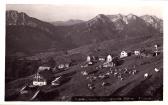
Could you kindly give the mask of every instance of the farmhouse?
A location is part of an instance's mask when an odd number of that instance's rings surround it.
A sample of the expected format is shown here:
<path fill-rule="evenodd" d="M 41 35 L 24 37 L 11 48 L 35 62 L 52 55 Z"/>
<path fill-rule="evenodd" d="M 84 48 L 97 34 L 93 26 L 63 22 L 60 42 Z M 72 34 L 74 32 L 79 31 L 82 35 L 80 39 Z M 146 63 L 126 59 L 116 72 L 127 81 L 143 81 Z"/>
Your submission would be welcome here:
<path fill-rule="evenodd" d="M 69 64 L 67 63 L 63 64 L 59 64 L 58 66 L 58 69 L 64 69 L 69 68 Z"/>
<path fill-rule="evenodd" d="M 114 67 L 115 66 L 115 62 L 114 64 L 113 59 L 111 55 L 108 55 L 106 61 L 103 65 L 103 67 Z"/>
<path fill-rule="evenodd" d="M 89 56 L 87 56 L 87 58 L 86 62 L 91 62 L 91 57 Z"/>
<path fill-rule="evenodd" d="M 134 53 L 136 56 L 140 55 L 140 51 L 139 50 L 135 50 Z"/>
<path fill-rule="evenodd" d="M 98 59 L 98 60 L 102 62 L 105 61 L 105 58 L 101 57 Z"/>
<path fill-rule="evenodd" d="M 42 86 L 47 85 L 47 83 L 46 79 L 44 79 L 37 71 L 37 75 L 36 73 L 33 79 L 33 85 L 36 86 Z"/>
<path fill-rule="evenodd" d="M 108 63 L 112 62 L 113 59 L 111 55 L 108 55 L 106 61 Z"/>
<path fill-rule="evenodd" d="M 120 54 L 120 58 L 123 58 L 128 56 L 128 53 L 126 51 L 122 51 Z"/>
<path fill-rule="evenodd" d="M 89 56 L 87 56 L 86 63 L 90 65 L 91 64 L 93 64 L 92 59 L 93 61 L 93 56 L 92 58 Z"/>
<path fill-rule="evenodd" d="M 156 44 L 154 45 L 155 49 L 158 49 L 158 45 Z"/>
<path fill-rule="evenodd" d="M 56 60 L 56 68 L 59 69 L 65 69 L 69 68 L 71 64 L 71 60 L 68 58 L 62 57 L 58 57 Z"/>

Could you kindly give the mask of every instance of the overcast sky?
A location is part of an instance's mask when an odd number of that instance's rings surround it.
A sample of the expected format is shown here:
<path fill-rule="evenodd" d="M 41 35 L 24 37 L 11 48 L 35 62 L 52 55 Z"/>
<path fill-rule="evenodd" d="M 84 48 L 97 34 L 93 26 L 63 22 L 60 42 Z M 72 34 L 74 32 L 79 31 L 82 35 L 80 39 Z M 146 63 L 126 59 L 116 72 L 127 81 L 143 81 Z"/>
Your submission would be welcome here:
<path fill-rule="evenodd" d="M 107 15 L 112 14 L 116 14 L 120 13 L 126 15 L 130 13 L 132 13 L 139 16 L 147 14 L 152 15 L 154 15 L 160 18 L 162 18 L 162 4 L 154 3 L 147 3 L 129 4 L 125 4 L 120 3 L 120 4 L 101 5 L 100 4 L 98 5 L 55 5 L 37 4 L 10 4 L 6 5 L 6 9 L 9 10 L 16 10 L 20 12 L 24 12 L 28 14 L 29 16 L 37 18 L 44 21 L 66 21 L 70 19 L 75 19 L 88 20 L 94 17 L 98 14 L 105 14 Z"/>

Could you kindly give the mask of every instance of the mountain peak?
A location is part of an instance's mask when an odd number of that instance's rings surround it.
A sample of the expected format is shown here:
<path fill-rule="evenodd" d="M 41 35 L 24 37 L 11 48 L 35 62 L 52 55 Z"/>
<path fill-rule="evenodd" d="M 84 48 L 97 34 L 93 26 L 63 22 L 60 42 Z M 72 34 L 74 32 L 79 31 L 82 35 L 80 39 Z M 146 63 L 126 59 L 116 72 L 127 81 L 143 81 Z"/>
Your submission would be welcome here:
<path fill-rule="evenodd" d="M 105 15 L 103 14 L 99 14 L 92 19 L 87 22 L 91 27 L 93 24 L 98 24 L 107 23 L 111 23 L 110 19 Z"/>
<path fill-rule="evenodd" d="M 148 25 L 150 25 L 161 32 L 163 31 L 163 20 L 156 17 L 157 16 L 148 15 L 144 15 L 139 18 L 143 19 L 146 23 Z"/>
<path fill-rule="evenodd" d="M 12 16 L 10 15 L 15 16 L 19 16 L 17 15 L 25 16 L 29 16 L 27 14 L 23 12 L 19 12 L 15 10 L 7 10 L 6 13 L 7 16 Z"/>
<path fill-rule="evenodd" d="M 161 19 L 158 18 L 158 17 L 150 15 L 144 15 L 140 17 L 142 18 L 142 19 L 151 23 L 152 22 L 156 21 L 160 21 Z"/>
<path fill-rule="evenodd" d="M 137 16 L 133 14 L 129 14 L 125 17 L 127 17 L 127 19 L 134 19 L 134 21 L 137 17 Z"/>
<path fill-rule="evenodd" d="M 29 17 L 26 13 L 22 12 L 19 12 L 15 10 L 9 10 L 7 11 L 6 12 L 6 17 L 7 25 L 25 25 L 27 20 L 28 17 L 29 19 Z"/>
<path fill-rule="evenodd" d="M 107 17 L 103 14 L 99 14 L 95 17 L 98 18 L 105 18 Z"/>

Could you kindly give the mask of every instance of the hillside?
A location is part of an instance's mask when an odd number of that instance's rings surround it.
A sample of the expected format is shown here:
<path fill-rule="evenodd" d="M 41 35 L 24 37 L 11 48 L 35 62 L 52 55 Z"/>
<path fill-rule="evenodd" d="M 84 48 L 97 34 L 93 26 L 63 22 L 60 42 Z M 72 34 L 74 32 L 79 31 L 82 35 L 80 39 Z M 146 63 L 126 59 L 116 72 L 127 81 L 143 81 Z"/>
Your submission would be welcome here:
<path fill-rule="evenodd" d="M 88 72 L 94 69 L 96 70 L 97 64 L 93 66 L 91 66 L 87 68 L 81 69 L 79 65 L 70 68 L 67 73 L 62 72 L 62 73 L 57 75 L 62 75 L 63 73 L 66 74 L 63 78 L 68 78 L 68 81 L 62 82 L 61 86 L 55 87 L 53 87 L 49 85 L 47 87 L 43 87 L 43 89 L 39 89 L 42 91 L 35 100 L 38 101 L 38 100 L 45 101 L 45 100 L 50 101 L 83 101 L 79 98 L 83 96 L 84 102 L 85 100 L 90 101 L 88 100 L 97 101 L 107 101 L 112 100 L 110 101 L 116 100 L 114 101 L 127 100 L 129 101 L 134 100 L 162 100 L 163 90 L 162 91 L 163 85 L 163 70 L 162 66 L 163 64 L 162 59 L 162 55 L 157 56 L 159 57 L 153 58 L 146 58 L 140 59 L 132 57 L 130 58 L 124 59 L 124 63 L 122 65 L 115 68 L 110 68 L 100 69 L 96 72 L 88 75 L 89 76 L 82 76 L 81 71 L 87 70 Z M 28 101 L 33 95 L 33 93 L 31 93 L 23 95 L 19 95 L 19 93 L 18 92 L 23 86 L 27 84 L 27 82 L 23 82 L 27 78 L 23 79 L 23 77 L 19 82 L 17 82 L 18 86 L 16 85 L 16 81 L 11 82 L 7 85 L 6 96 L 6 100 L 9 100 L 9 97 L 11 95 L 10 91 L 14 91 L 16 92 L 13 94 L 18 94 L 15 98 L 11 98 L 10 100 L 23 100 Z M 131 71 L 132 71 L 132 68 L 135 64 L 136 66 L 137 73 L 135 75 L 127 73 L 123 74 L 124 80 L 121 80 L 112 73 L 119 72 L 123 72 L 118 70 L 124 70 L 125 67 Z M 108 72 L 112 72 L 109 77 L 104 79 L 99 78 L 98 79 L 98 75 L 102 75 L 108 73 Z M 97 76 L 97 79 L 92 82 L 90 82 L 92 81 L 87 79 L 87 77 Z M 90 83 L 92 83 L 95 88 L 93 89 L 95 90 L 90 90 L 87 85 Z M 150 77 L 146 79 L 143 76 L 145 72 L 149 73 Z M 154 68 L 159 68 L 159 73 L 154 72 Z M 103 82 L 107 83 L 109 84 L 105 86 L 101 86 Z M 31 82 L 31 78 L 30 78 L 28 83 L 32 83 Z M 97 96 L 107 96 L 105 97 L 99 97 Z M 10 84 L 13 86 L 9 88 Z M 50 92 L 45 92 L 45 91 L 49 91 Z M 120 97 L 119 99 L 116 97 Z"/>
<path fill-rule="evenodd" d="M 163 52 L 162 54 L 163 48 L 162 37 L 143 37 L 141 38 L 136 38 L 125 40 L 121 40 L 120 42 L 112 40 L 111 41 L 107 41 L 100 43 L 100 46 L 91 45 L 74 49 L 69 51 L 69 54 L 73 54 L 76 52 L 83 54 L 85 57 L 82 62 L 70 67 L 68 70 L 59 72 L 60 73 L 54 73 L 55 78 L 62 75 L 63 81 L 60 86 L 54 87 L 50 85 L 44 86 L 38 96 L 35 100 L 52 101 L 83 101 L 79 99 L 84 97 L 84 100 L 101 101 L 104 100 L 105 101 L 113 100 L 117 101 L 122 100 L 129 100 L 127 101 L 136 100 L 162 100 L 163 92 Z M 105 55 L 110 54 L 115 56 L 119 56 L 119 53 L 123 50 L 131 51 L 139 49 L 149 50 L 151 52 L 154 50 L 153 45 L 158 44 L 161 52 L 158 57 L 152 56 L 148 56 L 140 58 L 132 55 L 123 59 L 121 64 L 115 67 L 109 68 L 96 68 L 103 63 L 99 62 L 86 68 L 80 68 L 86 58 L 87 54 L 98 56 Z M 32 76 L 25 78 L 21 78 L 17 80 L 9 82 L 6 86 L 7 86 L 6 95 L 6 100 L 23 100 L 28 101 L 33 95 L 33 93 L 23 95 L 19 95 L 18 91 L 25 85 L 31 83 Z M 122 80 L 113 74 L 116 72 L 121 73 L 124 79 Z M 98 75 L 104 75 L 110 71 L 108 78 L 101 79 Z M 92 91 L 87 86 L 90 82 L 95 87 Z M 82 76 L 82 71 L 90 72 L 89 76 Z M 148 73 L 150 75 L 149 78 L 144 78 L 144 73 Z M 128 73 L 123 73 L 126 67 L 131 73 L 127 72 Z M 133 69 L 136 69 L 137 72 L 134 76 L 132 73 Z M 153 70 L 157 67 L 160 71 L 158 73 Z M 92 80 L 86 78 L 91 78 L 94 76 L 98 79 Z M 52 55 L 49 57 L 56 58 L 59 56 Z M 103 86 L 102 85 L 103 82 L 108 83 L 107 85 Z M 14 90 L 15 92 L 11 94 L 7 93 Z M 14 95 L 17 96 L 14 98 L 10 98 Z M 66 60 L 68 55 L 64 55 Z M 22 81 L 17 84 L 15 83 L 18 81 Z M 27 80 L 29 82 L 21 82 Z M 98 48 L 100 50 L 94 50 Z M 79 59 L 81 57 L 78 55 Z M 107 97 L 100 97 L 105 96 Z"/>
<path fill-rule="evenodd" d="M 122 14 L 110 15 L 99 14 L 88 21 L 77 22 L 74 20 L 65 25 L 55 25 L 31 17 L 24 13 L 15 11 L 6 11 L 6 47 L 5 70 L 5 100 L 8 101 L 87 101 L 117 101 L 124 100 L 122 101 L 149 100 L 163 100 L 163 24 L 164 21 L 154 16 L 146 15 L 139 17 L 133 14 L 123 15 Z M 39 78 L 39 74 L 43 77 L 39 81 L 44 79 L 47 84 L 43 86 L 37 86 L 33 85 L 33 81 L 35 81 L 35 76 Z M 106 59 L 107 55 L 111 55 L 113 57 L 112 66 L 108 67 L 104 67 L 105 61 L 98 59 L 102 58 Z M 95 56 L 91 59 L 95 59 L 88 66 L 86 60 L 87 56 Z M 128 56 L 124 58 L 120 58 L 121 51 L 125 51 L 128 52 Z M 154 52 L 156 49 L 154 45 L 158 45 L 158 57 Z M 140 55 L 135 55 L 133 51 L 139 51 Z M 52 85 L 51 81 L 55 81 L 55 85 Z M 45 69 L 40 71 L 39 68 Z M 49 67 L 50 69 L 46 69 L 45 67 Z"/>

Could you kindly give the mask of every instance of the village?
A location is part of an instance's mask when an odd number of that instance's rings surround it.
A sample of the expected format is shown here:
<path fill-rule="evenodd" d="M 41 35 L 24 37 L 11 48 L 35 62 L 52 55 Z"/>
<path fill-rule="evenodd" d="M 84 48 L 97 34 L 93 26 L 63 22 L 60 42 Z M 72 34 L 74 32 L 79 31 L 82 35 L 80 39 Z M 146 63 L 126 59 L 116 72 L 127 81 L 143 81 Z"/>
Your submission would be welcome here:
<path fill-rule="evenodd" d="M 72 66 L 68 63 L 62 63 L 58 65 L 52 67 L 43 65 L 39 66 L 36 73 L 31 77 L 31 82 L 26 83 L 26 85 L 22 86 L 19 91 L 20 96 L 22 97 L 31 95 L 28 100 L 38 100 L 37 96 L 41 93 L 46 94 L 52 92 L 58 88 L 60 86 L 70 79 L 67 75 L 68 74 L 73 72 L 74 71 L 79 71 L 79 75 L 87 81 L 87 86 L 86 86 L 90 91 L 94 92 L 98 91 L 96 90 L 98 83 L 100 87 L 104 87 L 108 86 L 112 84 L 112 81 L 124 81 L 128 78 L 132 76 L 136 75 L 141 71 L 137 70 L 137 65 L 132 65 L 128 67 L 122 67 L 127 60 L 129 60 L 129 57 L 134 57 L 137 59 L 147 59 L 153 57 L 157 57 L 161 52 L 159 49 L 159 45 L 155 44 L 153 48 L 155 49 L 149 53 L 149 52 L 142 51 L 140 50 L 128 51 L 122 50 L 118 56 L 114 56 L 111 54 L 106 55 L 106 57 L 102 57 L 91 55 L 86 56 L 86 60 L 78 65 Z M 144 71 L 142 79 L 147 79 L 151 77 L 152 75 L 151 73 L 145 72 Z M 162 68 L 155 67 L 153 70 L 157 74 Z"/>

